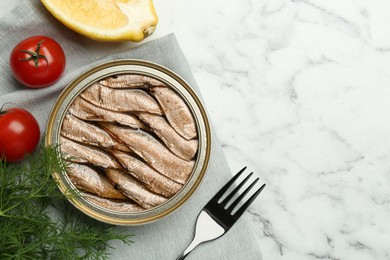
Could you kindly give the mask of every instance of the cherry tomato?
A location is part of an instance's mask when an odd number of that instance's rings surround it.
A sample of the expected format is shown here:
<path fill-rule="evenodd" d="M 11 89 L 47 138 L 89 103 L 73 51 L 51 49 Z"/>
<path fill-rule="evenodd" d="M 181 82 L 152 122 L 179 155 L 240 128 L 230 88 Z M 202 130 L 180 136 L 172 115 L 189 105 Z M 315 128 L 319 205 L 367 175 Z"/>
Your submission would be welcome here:
<path fill-rule="evenodd" d="M 24 109 L 18 108 L 11 108 L 4 111 L 0 110 L 0 160 L 4 160 L 7 162 L 15 162 L 24 159 L 25 155 L 33 152 L 39 143 L 40 135 L 40 129 L 37 121 L 33 115 Z"/>
<path fill-rule="evenodd" d="M 22 84 L 30 88 L 41 88 L 49 86 L 55 83 L 62 76 L 66 64 L 66 60 L 64 52 L 61 46 L 53 39 L 45 36 L 34 36 L 24 40 L 17 44 L 11 53 L 10 58 L 10 66 L 15 78 Z"/>

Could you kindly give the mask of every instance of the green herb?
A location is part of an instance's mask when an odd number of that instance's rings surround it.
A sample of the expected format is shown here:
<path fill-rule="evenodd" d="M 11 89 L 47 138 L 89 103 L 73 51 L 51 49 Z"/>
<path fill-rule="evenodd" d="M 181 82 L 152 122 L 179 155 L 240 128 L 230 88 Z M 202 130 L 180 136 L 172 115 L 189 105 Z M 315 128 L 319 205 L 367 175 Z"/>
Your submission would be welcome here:
<path fill-rule="evenodd" d="M 0 259 L 105 259 L 109 258 L 110 240 L 119 240 L 128 245 L 132 244 L 131 235 L 118 231 L 115 227 L 94 220 L 85 216 L 67 202 L 66 198 L 58 189 L 56 184 L 51 175 L 54 171 L 61 172 L 65 166 L 60 155 L 55 147 L 45 147 L 41 145 L 36 153 L 19 164 L 8 164 L 0 161 Z"/>

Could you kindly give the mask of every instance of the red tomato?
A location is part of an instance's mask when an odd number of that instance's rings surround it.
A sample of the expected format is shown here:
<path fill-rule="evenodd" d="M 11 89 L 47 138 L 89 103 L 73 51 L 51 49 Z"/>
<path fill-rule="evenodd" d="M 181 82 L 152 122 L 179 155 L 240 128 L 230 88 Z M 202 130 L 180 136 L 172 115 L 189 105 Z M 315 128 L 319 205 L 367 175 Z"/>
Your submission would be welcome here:
<path fill-rule="evenodd" d="M 66 64 L 66 60 L 64 52 L 60 45 L 54 40 L 45 36 L 34 36 L 24 40 L 17 44 L 11 53 L 10 58 L 10 63 L 11 69 L 16 79 L 22 84 L 31 88 L 42 88 L 53 84 L 62 76 Z"/>
<path fill-rule="evenodd" d="M 40 135 L 40 129 L 37 121 L 33 115 L 24 109 L 16 108 L 12 108 L 5 111 L 0 111 L 0 160 L 4 160 L 8 162 L 15 162 L 24 159 L 25 155 L 33 152 L 39 143 Z"/>

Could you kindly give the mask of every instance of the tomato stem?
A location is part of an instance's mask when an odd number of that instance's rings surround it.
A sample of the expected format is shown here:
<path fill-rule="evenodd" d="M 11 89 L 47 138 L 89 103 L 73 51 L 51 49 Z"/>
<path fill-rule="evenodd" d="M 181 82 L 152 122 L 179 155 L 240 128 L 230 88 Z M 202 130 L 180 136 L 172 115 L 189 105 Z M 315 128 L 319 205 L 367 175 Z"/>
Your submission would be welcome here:
<path fill-rule="evenodd" d="M 41 44 L 45 41 L 43 40 L 42 40 L 37 43 L 37 47 L 35 51 L 34 52 L 27 50 L 20 50 L 20 52 L 25 53 L 26 53 L 31 56 L 30 57 L 22 59 L 19 60 L 24 61 L 34 61 L 35 67 L 38 68 L 39 59 L 41 58 L 45 60 L 48 66 L 49 66 L 48 60 L 47 57 L 39 53 L 41 48 Z"/>
<path fill-rule="evenodd" d="M 3 110 L 5 106 L 5 105 L 9 104 L 13 104 L 11 102 L 7 102 L 3 104 L 0 109 L 0 115 L 7 113 L 7 110 Z"/>

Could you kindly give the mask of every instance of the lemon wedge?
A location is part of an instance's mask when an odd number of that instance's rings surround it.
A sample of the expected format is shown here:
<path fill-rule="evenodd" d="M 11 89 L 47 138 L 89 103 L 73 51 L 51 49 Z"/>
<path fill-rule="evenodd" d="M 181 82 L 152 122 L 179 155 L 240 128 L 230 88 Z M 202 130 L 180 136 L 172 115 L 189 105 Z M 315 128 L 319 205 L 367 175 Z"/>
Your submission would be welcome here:
<path fill-rule="evenodd" d="M 153 33 L 158 22 L 158 18 L 152 0 L 61 0 L 41 0 L 42 3 L 50 13 L 66 26 L 71 29 L 81 34 L 98 41 L 140 41 Z"/>

